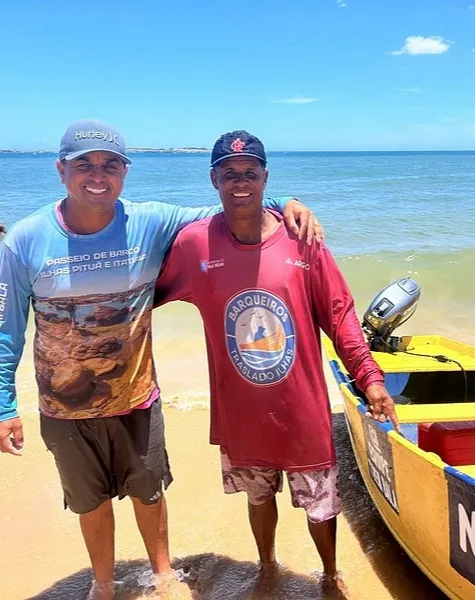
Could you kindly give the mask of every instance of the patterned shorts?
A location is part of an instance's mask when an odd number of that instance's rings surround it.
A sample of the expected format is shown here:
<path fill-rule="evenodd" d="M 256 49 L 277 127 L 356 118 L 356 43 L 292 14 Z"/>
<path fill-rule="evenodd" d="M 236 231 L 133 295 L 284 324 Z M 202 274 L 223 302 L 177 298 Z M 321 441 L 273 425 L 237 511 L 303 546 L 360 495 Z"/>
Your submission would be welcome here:
<path fill-rule="evenodd" d="M 312 522 L 321 522 L 331 519 L 341 512 L 341 500 L 338 488 L 338 468 L 335 466 L 327 469 L 295 473 L 297 472 L 286 472 L 291 495 L 292 505 L 296 508 L 302 508 L 306 510 L 308 520 Z M 228 494 L 244 491 L 247 492 L 249 503 L 255 505 L 263 504 L 273 498 L 283 488 L 283 472 L 272 468 L 252 467 L 236 467 L 232 466 L 227 455 L 221 452 L 222 473 L 224 490 Z"/>

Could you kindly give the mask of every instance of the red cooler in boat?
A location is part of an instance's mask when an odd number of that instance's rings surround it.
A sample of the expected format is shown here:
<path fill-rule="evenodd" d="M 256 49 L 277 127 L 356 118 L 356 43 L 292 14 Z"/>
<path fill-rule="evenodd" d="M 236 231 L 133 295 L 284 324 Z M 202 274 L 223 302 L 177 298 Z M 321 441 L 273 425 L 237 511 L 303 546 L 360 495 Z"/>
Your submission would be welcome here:
<path fill-rule="evenodd" d="M 440 456 L 443 461 L 450 465 L 456 466 L 475 465 L 475 421 L 468 421 L 466 422 L 452 422 L 424 423 L 418 425 L 418 444 L 421 449 L 425 451 L 432 452 Z"/>

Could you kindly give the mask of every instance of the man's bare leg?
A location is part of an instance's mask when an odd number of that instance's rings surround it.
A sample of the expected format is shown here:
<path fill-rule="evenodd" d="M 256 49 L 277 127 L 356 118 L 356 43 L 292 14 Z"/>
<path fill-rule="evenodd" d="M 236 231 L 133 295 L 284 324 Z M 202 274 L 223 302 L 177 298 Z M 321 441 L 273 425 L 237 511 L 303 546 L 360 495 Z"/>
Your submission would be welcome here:
<path fill-rule="evenodd" d="M 93 571 L 95 583 L 89 597 L 95 600 L 108 600 L 113 597 L 114 583 L 114 517 L 111 500 L 107 500 L 101 504 L 98 508 L 88 513 L 79 515 L 80 526 L 86 545 L 89 555 Z"/>
<path fill-rule="evenodd" d="M 265 574 L 273 574 L 276 568 L 275 547 L 275 536 L 278 517 L 277 505 L 275 497 L 263 504 L 255 505 L 248 503 L 248 510 L 251 527 L 256 542 L 262 569 Z"/>
<path fill-rule="evenodd" d="M 340 600 L 350 600 L 349 591 L 341 575 L 337 570 L 336 563 L 336 544 L 337 518 L 334 517 L 330 519 L 322 522 L 316 523 L 307 520 L 309 531 L 318 551 L 323 564 L 323 578 L 320 580 L 325 587 L 335 590 L 337 594 L 336 598 Z"/>
<path fill-rule="evenodd" d="M 337 521 L 335 516 L 331 519 L 317 523 L 307 520 L 309 531 L 318 551 L 323 564 L 323 570 L 325 575 L 331 578 L 337 575 L 336 562 L 336 541 Z"/>
<path fill-rule="evenodd" d="M 171 574 L 172 570 L 170 562 L 167 519 L 167 507 L 163 493 L 158 502 L 154 504 L 148 505 L 143 504 L 138 498 L 131 497 L 133 504 L 137 523 L 144 542 L 151 565 L 153 573 L 161 576 Z"/>

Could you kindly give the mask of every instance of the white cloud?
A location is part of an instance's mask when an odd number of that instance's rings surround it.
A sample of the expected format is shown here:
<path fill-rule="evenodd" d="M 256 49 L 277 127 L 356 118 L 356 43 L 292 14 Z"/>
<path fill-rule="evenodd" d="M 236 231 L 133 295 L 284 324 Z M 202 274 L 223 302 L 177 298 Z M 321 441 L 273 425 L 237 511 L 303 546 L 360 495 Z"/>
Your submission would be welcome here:
<path fill-rule="evenodd" d="M 432 54 L 441 54 L 448 51 L 452 42 L 444 39 L 445 38 L 439 36 L 425 37 L 418 35 L 405 37 L 405 42 L 401 49 L 391 52 L 392 55 L 398 55 L 407 54 L 411 55 Z"/>
<path fill-rule="evenodd" d="M 345 8 L 347 5 L 345 1 L 343 0 L 336 0 L 337 5 L 341 8 Z"/>
<path fill-rule="evenodd" d="M 421 93 L 421 89 L 417 86 L 412 86 L 414 87 L 400 88 L 394 88 L 394 91 L 401 92 L 412 93 L 416 94 Z"/>
<path fill-rule="evenodd" d="M 316 102 L 318 99 L 316 98 L 306 97 L 294 96 L 296 97 L 288 98 L 276 98 L 269 101 L 273 103 L 292 104 L 308 104 Z"/>

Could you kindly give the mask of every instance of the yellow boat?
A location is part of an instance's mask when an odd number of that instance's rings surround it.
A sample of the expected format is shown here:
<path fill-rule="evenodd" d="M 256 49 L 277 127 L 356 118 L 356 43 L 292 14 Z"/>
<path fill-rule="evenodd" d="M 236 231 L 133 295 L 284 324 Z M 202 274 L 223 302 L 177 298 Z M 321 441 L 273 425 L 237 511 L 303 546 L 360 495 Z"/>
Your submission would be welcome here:
<path fill-rule="evenodd" d="M 329 339 L 325 337 L 323 344 L 329 362 L 344 399 L 345 414 L 354 453 L 367 489 L 378 511 L 395 538 L 421 570 L 452 600 L 475 600 L 475 348 L 440 336 L 431 335 L 393 338 L 384 343 L 392 349 L 380 347 L 371 354 L 385 373 L 387 388 L 395 400 L 401 427 L 401 435 L 395 432 L 390 423 L 379 423 L 366 416 L 365 397 L 355 386 Z M 431 440 L 444 440 L 440 433 L 446 434 L 445 445 L 427 449 L 427 435 L 432 431 L 438 434 Z M 450 454 L 454 459 L 446 462 L 442 459 Z"/>

